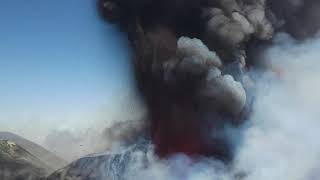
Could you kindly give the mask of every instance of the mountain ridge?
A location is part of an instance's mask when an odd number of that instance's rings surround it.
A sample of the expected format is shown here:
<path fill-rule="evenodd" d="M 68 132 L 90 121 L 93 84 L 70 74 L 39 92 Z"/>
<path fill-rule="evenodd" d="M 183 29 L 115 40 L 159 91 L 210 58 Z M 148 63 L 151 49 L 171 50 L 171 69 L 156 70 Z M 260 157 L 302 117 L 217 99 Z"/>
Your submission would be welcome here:
<path fill-rule="evenodd" d="M 40 180 L 48 174 L 53 170 L 43 162 L 35 156 L 15 143 L 11 141 L 7 140 L 0 140 L 0 179 L 3 180 Z"/>
<path fill-rule="evenodd" d="M 61 168 L 67 165 L 68 163 L 60 157 L 41 146 L 29 140 L 11 132 L 1 131 L 0 134 L 0 140 L 7 140 L 11 141 L 15 143 L 39 159 L 48 166 L 52 168 L 54 170 Z"/>

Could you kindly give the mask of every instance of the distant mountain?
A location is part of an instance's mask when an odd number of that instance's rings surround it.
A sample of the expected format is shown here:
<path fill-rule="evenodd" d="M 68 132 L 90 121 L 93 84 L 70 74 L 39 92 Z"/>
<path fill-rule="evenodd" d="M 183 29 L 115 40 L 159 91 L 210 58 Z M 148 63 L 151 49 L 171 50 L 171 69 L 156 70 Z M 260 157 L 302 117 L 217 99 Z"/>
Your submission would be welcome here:
<path fill-rule="evenodd" d="M 67 162 L 61 158 L 49 151 L 45 149 L 39 145 L 15 134 L 8 132 L 0 132 L 0 140 L 7 140 L 11 141 L 15 143 L 19 146 L 26 150 L 36 157 L 40 159 L 41 161 L 54 170 L 61 168 L 67 165 Z"/>
<path fill-rule="evenodd" d="M 3 180 L 38 180 L 46 176 L 46 175 L 49 172 L 53 170 L 39 159 L 15 143 L 7 140 L 0 140 L 0 179 Z"/>

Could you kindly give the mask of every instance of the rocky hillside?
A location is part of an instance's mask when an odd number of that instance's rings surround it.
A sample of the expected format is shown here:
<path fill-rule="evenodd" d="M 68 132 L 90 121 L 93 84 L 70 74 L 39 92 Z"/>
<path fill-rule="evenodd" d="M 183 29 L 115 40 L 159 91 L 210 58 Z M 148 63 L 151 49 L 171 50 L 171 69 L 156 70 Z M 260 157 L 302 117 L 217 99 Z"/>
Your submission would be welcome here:
<path fill-rule="evenodd" d="M 12 141 L 4 140 L 0 140 L 0 180 L 36 180 L 40 179 L 45 176 L 49 172 L 53 170 L 39 159 Z"/>
<path fill-rule="evenodd" d="M 142 142 L 129 147 L 125 150 L 116 154 L 104 154 L 88 156 L 75 161 L 69 165 L 64 168 L 59 170 L 48 176 L 46 180 L 120 180 L 127 179 L 128 174 L 127 173 L 132 171 L 135 168 L 139 168 L 143 167 L 148 164 L 148 157 L 147 157 L 149 146 L 148 142 Z"/>
<path fill-rule="evenodd" d="M 24 138 L 12 133 L 8 132 L 0 132 L 0 140 L 8 140 L 14 142 L 18 145 L 32 154 L 38 158 L 48 166 L 55 170 L 63 167 L 67 165 L 67 162 L 62 159 L 51 152 L 36 144 Z"/>

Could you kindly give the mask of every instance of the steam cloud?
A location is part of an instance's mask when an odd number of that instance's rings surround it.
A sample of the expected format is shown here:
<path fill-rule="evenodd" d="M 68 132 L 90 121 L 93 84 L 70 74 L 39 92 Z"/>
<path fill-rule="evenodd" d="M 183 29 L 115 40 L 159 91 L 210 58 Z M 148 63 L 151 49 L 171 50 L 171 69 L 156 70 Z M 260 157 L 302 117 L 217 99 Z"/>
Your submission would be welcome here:
<path fill-rule="evenodd" d="M 147 151 L 133 155 L 125 179 L 250 179 L 311 179 L 318 176 L 315 169 L 320 147 L 312 138 L 319 136 L 317 132 L 319 112 L 315 108 L 320 99 L 317 95 L 319 81 L 316 77 L 319 71 L 316 60 L 320 40 L 315 36 L 319 29 L 320 3 L 313 0 L 167 0 L 160 1 L 152 0 L 133 1 L 129 0 L 100 0 L 99 5 L 102 14 L 108 21 L 118 24 L 121 30 L 126 32 L 134 53 L 133 62 L 138 90 L 147 107 L 148 113 L 144 126 L 137 122 L 139 131 L 125 129 L 124 137 L 128 137 L 132 134 L 151 140 L 152 144 Z M 137 162 L 148 162 L 147 167 Z"/>

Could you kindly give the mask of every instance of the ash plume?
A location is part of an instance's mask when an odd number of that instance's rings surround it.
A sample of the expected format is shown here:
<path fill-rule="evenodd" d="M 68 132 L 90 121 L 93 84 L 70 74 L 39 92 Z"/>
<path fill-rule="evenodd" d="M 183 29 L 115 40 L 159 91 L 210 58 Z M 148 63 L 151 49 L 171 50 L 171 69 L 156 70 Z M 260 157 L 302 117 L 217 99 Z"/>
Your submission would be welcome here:
<path fill-rule="evenodd" d="M 134 52 L 133 61 L 138 89 L 145 102 L 148 109 L 150 130 L 151 137 L 159 154 L 164 156 L 179 152 L 190 154 L 216 155 L 220 158 L 225 160 L 231 158 L 227 143 L 220 139 L 207 139 L 207 133 L 210 129 L 222 126 L 226 123 L 240 123 L 246 115 L 250 98 L 247 100 L 246 85 L 243 80 L 250 79 L 246 74 L 246 57 L 245 44 L 252 38 L 266 40 L 271 38 L 274 30 L 265 13 L 265 1 L 254 2 L 220 1 L 202 1 L 197 1 L 100 1 L 100 7 L 103 16 L 112 22 L 119 24 L 120 28 L 127 33 Z"/>
<path fill-rule="evenodd" d="M 320 9 L 320 2 L 316 0 L 283 0 L 279 1 L 275 0 L 269 0 L 269 5 L 272 10 L 273 16 L 276 24 L 284 31 L 289 33 L 296 38 L 301 39 L 305 39 L 317 33 L 320 27 L 320 23 L 318 20 L 320 16 L 319 7 Z"/>
<path fill-rule="evenodd" d="M 279 38 L 273 36 L 282 32 L 288 33 L 292 38 L 285 38 L 291 48 L 292 41 L 304 43 L 306 39 L 315 37 L 320 27 L 318 20 L 320 9 L 320 4 L 314 0 L 285 0 L 281 1 L 271 0 L 151 0 L 134 1 L 130 0 L 100 0 L 98 3 L 101 14 L 107 21 L 117 24 L 120 30 L 126 32 L 133 52 L 132 62 L 135 74 L 137 89 L 147 108 L 146 124 L 143 128 L 144 134 L 154 145 L 154 152 L 160 160 L 156 162 L 161 164 L 164 159 L 174 163 L 178 153 L 186 154 L 186 164 L 194 164 L 197 173 L 197 163 L 192 163 L 194 159 L 200 160 L 199 166 L 209 173 L 215 171 L 207 168 L 212 165 L 213 169 L 219 169 L 219 178 L 224 179 L 266 179 L 263 175 L 257 174 L 250 175 L 248 171 L 254 171 L 254 165 L 262 169 L 251 156 L 249 152 L 261 155 L 250 150 L 263 150 L 261 144 L 255 142 L 250 142 L 252 128 L 263 127 L 254 123 L 258 120 L 264 120 L 259 116 L 268 115 L 260 109 L 261 104 L 268 108 L 271 103 L 260 99 L 260 84 L 267 84 L 274 88 L 285 71 L 292 67 L 278 66 L 277 57 L 270 58 L 267 49 L 274 47 L 284 48 L 279 44 Z M 279 76 L 267 82 L 263 77 L 269 73 Z M 165 169 L 165 179 L 176 179 Z M 201 179 L 201 176 L 193 178 L 193 172 L 185 179 Z M 282 175 L 277 175 L 270 179 L 285 179 Z M 271 96 L 270 100 L 281 100 Z M 202 179 L 212 179 L 207 175 Z M 132 130 L 135 137 L 138 131 Z M 250 161 L 249 166 L 245 164 L 246 160 Z M 290 127 L 286 125 L 283 130 Z M 257 117 L 257 112 L 262 114 Z M 245 135 L 243 140 L 240 135 Z M 273 91 L 274 95 L 279 92 Z M 288 90 L 281 92 L 285 94 Z M 130 136 L 125 132 L 126 137 Z"/>

